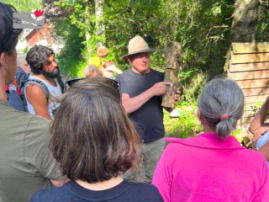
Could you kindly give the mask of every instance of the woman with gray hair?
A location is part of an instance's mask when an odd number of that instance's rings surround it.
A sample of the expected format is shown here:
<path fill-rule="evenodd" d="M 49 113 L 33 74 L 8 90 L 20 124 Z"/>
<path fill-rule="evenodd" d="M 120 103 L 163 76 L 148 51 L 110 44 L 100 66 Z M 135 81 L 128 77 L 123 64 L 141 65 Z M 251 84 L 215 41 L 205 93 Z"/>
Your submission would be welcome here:
<path fill-rule="evenodd" d="M 157 186 L 161 194 L 166 202 L 187 202 L 198 201 L 209 202 L 213 201 L 224 202 L 234 202 L 269 201 L 269 178 L 267 165 L 263 156 L 259 153 L 242 147 L 238 141 L 230 134 L 235 130 L 238 119 L 242 117 L 244 106 L 244 94 L 235 82 L 227 79 L 214 79 L 205 86 L 199 98 L 197 114 L 204 128 L 204 133 L 188 139 L 166 138 L 166 141 L 171 142 L 166 148 L 156 168 L 152 183 Z"/>
<path fill-rule="evenodd" d="M 95 65 L 87 65 L 85 69 L 84 70 L 84 78 L 88 78 L 101 77 L 102 75 L 101 73 Z"/>

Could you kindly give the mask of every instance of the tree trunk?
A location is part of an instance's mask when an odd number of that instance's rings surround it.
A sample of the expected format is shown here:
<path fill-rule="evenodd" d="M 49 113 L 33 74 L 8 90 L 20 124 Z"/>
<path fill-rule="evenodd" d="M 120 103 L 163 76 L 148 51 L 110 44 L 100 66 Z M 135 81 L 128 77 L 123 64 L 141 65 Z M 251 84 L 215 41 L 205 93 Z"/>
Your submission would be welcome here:
<path fill-rule="evenodd" d="M 165 76 L 164 81 L 172 83 L 171 84 L 171 85 L 167 87 L 167 89 L 165 93 L 162 98 L 162 105 L 163 107 L 172 109 L 175 108 L 174 97 L 176 91 L 180 88 L 180 84 L 178 80 L 178 76 L 180 68 L 180 60 L 181 46 L 179 43 L 175 42 L 170 42 L 164 52 L 165 54 L 165 65 L 166 63 Z"/>
<path fill-rule="evenodd" d="M 103 22 L 103 17 L 104 13 L 103 9 L 104 5 L 104 0 L 95 0 L 95 6 L 96 22 L 96 32 L 97 38 L 100 38 L 100 40 L 97 40 L 97 47 L 105 46 L 105 26 Z"/>
<path fill-rule="evenodd" d="M 89 54 L 93 52 L 93 50 L 90 44 L 91 35 L 90 32 L 90 17 L 91 17 L 89 9 L 88 10 L 88 12 L 87 10 L 85 21 L 88 26 L 88 27 L 89 28 L 85 29 L 85 33 L 86 43 L 87 41 L 86 45 L 88 53 Z M 89 6 L 90 3 L 89 0 L 86 0 L 86 6 L 89 8 L 90 4 Z"/>
<path fill-rule="evenodd" d="M 235 5 L 234 4 L 235 8 L 233 15 L 233 20 L 231 28 L 231 34 L 230 43 L 237 42 L 255 42 L 255 36 L 257 29 L 258 22 L 260 13 L 260 7 L 261 3 L 260 0 L 236 0 Z M 227 71 L 228 67 L 229 60 L 230 54 L 230 47 L 226 56 L 226 60 L 224 68 L 225 71 Z"/>

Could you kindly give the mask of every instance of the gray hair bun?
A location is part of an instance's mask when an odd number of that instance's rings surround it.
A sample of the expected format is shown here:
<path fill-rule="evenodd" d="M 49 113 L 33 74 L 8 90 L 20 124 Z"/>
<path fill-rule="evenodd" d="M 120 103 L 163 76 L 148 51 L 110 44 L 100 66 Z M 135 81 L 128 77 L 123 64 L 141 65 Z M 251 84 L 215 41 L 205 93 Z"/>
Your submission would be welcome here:
<path fill-rule="evenodd" d="M 241 117 L 243 113 L 244 103 L 244 96 L 242 91 L 234 81 L 227 79 L 215 79 L 206 84 L 199 98 L 198 105 L 201 115 L 211 127 L 215 128 L 216 132 L 219 137 L 226 138 L 236 127 L 237 122 Z"/>

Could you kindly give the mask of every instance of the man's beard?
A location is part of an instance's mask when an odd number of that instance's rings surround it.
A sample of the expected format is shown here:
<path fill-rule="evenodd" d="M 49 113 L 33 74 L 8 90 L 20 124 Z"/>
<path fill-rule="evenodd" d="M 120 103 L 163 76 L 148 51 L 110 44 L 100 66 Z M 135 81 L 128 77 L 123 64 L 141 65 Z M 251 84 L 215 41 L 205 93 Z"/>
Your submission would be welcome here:
<path fill-rule="evenodd" d="M 48 72 L 44 70 L 42 70 L 42 75 L 46 77 L 46 78 L 50 78 L 53 79 L 58 77 L 60 72 L 58 66 L 56 67 L 50 72 Z M 55 73 L 54 70 L 57 69 L 57 70 Z"/>

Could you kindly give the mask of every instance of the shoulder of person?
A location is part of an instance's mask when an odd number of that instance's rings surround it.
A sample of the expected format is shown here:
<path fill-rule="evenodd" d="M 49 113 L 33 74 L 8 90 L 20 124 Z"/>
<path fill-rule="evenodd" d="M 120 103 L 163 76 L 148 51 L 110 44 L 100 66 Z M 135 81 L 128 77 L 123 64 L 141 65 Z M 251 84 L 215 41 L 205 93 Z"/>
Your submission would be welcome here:
<path fill-rule="evenodd" d="M 41 189 L 34 193 L 31 198 L 30 201 L 31 202 L 43 202 L 54 201 L 54 197 L 57 196 L 59 196 L 60 197 L 65 185 L 61 186 L 63 187 L 54 187 L 45 189 Z"/>
<path fill-rule="evenodd" d="M 36 84 L 37 85 L 31 85 L 31 84 L 27 86 L 26 91 L 28 99 L 30 97 L 38 100 L 43 99 L 44 96 L 46 98 L 47 95 L 46 94 L 42 87 Z"/>
<path fill-rule="evenodd" d="M 154 201 L 153 199 L 155 199 L 162 198 L 158 190 L 158 188 L 151 184 L 145 183 L 140 183 L 128 182 L 131 186 L 132 191 L 134 191 L 134 193 L 139 193 L 141 196 L 141 198 L 150 199 L 152 200 L 147 201 L 149 202 Z"/>
<path fill-rule="evenodd" d="M 126 78 L 130 75 L 130 71 L 131 71 L 133 70 L 129 69 L 125 71 L 121 74 L 117 74 L 116 78 L 114 79 L 119 80 L 120 80 L 124 78 Z"/>
<path fill-rule="evenodd" d="M 248 161 L 252 161 L 250 162 L 253 163 L 253 167 L 255 165 L 257 165 L 258 168 L 261 167 L 262 164 L 265 163 L 266 163 L 265 157 L 260 153 L 256 151 L 247 149 L 243 150 L 243 151 L 247 153 L 245 154 L 247 157 Z"/>
<path fill-rule="evenodd" d="M 51 121 L 40 116 L 36 115 L 31 115 L 32 117 L 29 121 L 27 127 L 25 131 L 25 140 L 29 140 L 30 142 L 31 138 L 33 142 L 31 143 L 35 142 L 38 144 L 40 144 L 40 146 L 44 144 L 47 145 L 49 142 L 51 138 L 51 134 L 49 131 Z M 26 141 L 26 142 L 30 143 L 27 141 Z"/>
<path fill-rule="evenodd" d="M 5 118 L 8 118 L 14 122 L 14 126 L 16 123 L 16 126 L 20 127 L 23 132 L 25 132 L 25 129 L 22 129 L 28 127 L 34 115 L 21 111 L 19 111 L 9 106 L 0 109 L 3 111 L 1 112 L 5 114 Z"/>
<path fill-rule="evenodd" d="M 164 72 L 160 72 L 156 70 L 152 69 L 151 68 L 151 73 L 154 74 L 162 76 L 164 76 Z"/>

